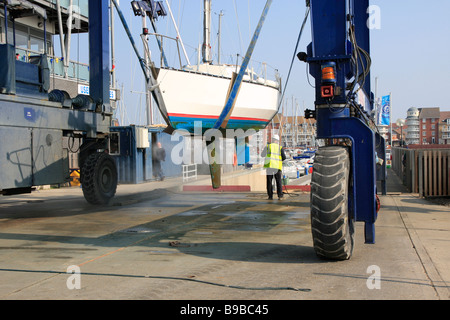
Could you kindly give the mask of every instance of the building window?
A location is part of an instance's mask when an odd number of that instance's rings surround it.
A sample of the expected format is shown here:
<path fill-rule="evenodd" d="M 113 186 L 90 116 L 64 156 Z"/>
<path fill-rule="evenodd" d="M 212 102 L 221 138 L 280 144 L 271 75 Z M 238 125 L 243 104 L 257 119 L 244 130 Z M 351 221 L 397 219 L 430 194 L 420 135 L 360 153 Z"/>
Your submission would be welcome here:
<path fill-rule="evenodd" d="M 424 136 L 426 136 L 426 132 L 425 131 L 421 134 Z"/>
<path fill-rule="evenodd" d="M 423 142 L 425 145 L 426 141 L 427 143 L 426 138 L 423 138 Z"/>
<path fill-rule="evenodd" d="M 435 136 L 435 131 L 432 131 L 432 136 Z"/>
<path fill-rule="evenodd" d="M 426 123 L 426 119 L 424 117 L 422 120 L 423 123 Z"/>
<path fill-rule="evenodd" d="M 432 144 L 435 144 L 435 139 L 436 138 L 432 137 Z"/>
<path fill-rule="evenodd" d="M 423 130 L 426 130 L 426 125 L 425 123 L 422 127 Z"/>
<path fill-rule="evenodd" d="M 44 40 L 36 37 L 30 36 L 30 49 L 35 52 L 44 53 Z"/>
<path fill-rule="evenodd" d="M 15 36 L 16 47 L 24 49 L 28 49 L 28 33 L 25 31 L 16 29 Z M 10 44 L 14 44 L 14 35 L 13 30 L 12 28 L 8 28 L 8 41 Z"/>
<path fill-rule="evenodd" d="M 432 128 L 434 131 L 435 128 L 435 124 L 432 124 Z"/>

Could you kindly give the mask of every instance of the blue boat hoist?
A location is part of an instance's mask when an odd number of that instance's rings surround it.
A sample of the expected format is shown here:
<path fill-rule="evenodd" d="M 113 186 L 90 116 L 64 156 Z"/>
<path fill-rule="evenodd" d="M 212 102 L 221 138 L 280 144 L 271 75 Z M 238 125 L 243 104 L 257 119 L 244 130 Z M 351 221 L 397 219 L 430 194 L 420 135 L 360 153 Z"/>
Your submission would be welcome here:
<path fill-rule="evenodd" d="M 316 254 L 324 258 L 341 260 L 350 258 L 353 251 L 355 221 L 365 222 L 365 243 L 375 243 L 375 223 L 379 206 L 377 194 L 377 181 L 381 181 L 381 193 L 386 194 L 386 166 L 379 159 L 385 159 L 385 141 L 378 133 L 373 118 L 373 96 L 370 85 L 370 43 L 368 21 L 369 0 L 307 0 L 307 17 L 311 17 L 312 41 L 305 52 L 298 53 L 297 57 L 308 64 L 310 73 L 315 80 L 315 110 L 305 110 L 305 117 L 317 119 L 317 136 L 324 144 L 316 153 L 311 183 L 311 217 L 313 241 Z M 69 179 L 68 160 L 61 141 L 63 137 L 78 137 L 83 141 L 80 150 L 81 179 L 84 195 L 89 203 L 105 204 L 115 195 L 117 184 L 117 167 L 109 154 L 112 113 L 110 103 L 109 26 L 109 0 L 89 1 L 90 96 L 81 95 L 69 100 L 63 92 L 56 90 L 49 92 L 49 68 L 45 54 L 31 57 L 29 62 L 16 61 L 14 44 L 0 44 L 0 112 L 0 192 L 5 195 L 31 192 L 33 186 L 65 182 Z M 45 26 L 46 14 L 39 7 L 24 0 L 18 8 L 8 0 L 0 0 L 6 20 L 32 13 L 41 15 Z M 154 79 L 138 53 L 128 29 L 125 28 L 135 49 L 149 85 L 155 88 L 152 92 L 160 108 L 165 108 Z M 218 122 L 216 128 L 227 122 L 241 78 L 237 81 Z M 271 1 L 268 0 L 248 53 L 250 56 Z M 122 21 L 126 25 L 116 0 L 112 0 Z M 153 8 L 155 1 L 146 1 Z M 5 22 L 6 36 L 8 26 Z"/>
<path fill-rule="evenodd" d="M 381 182 L 382 194 L 386 193 L 386 175 L 385 162 L 377 159 L 385 159 L 385 142 L 377 131 L 373 113 L 374 107 L 370 84 L 370 42 L 368 22 L 369 16 L 369 0 L 311 0 L 306 3 L 311 16 L 312 40 L 306 51 L 298 54 L 298 58 L 308 64 L 310 73 L 315 79 L 315 110 L 305 110 L 305 117 L 317 119 L 317 138 L 325 143 L 316 153 L 311 185 L 311 218 L 314 248 L 319 256 L 332 259 L 350 259 L 353 250 L 354 234 L 354 221 L 365 222 L 365 243 L 375 243 L 375 223 L 379 206 L 377 194 L 377 180 Z"/>
<path fill-rule="evenodd" d="M 1 0 L 0 5 L 4 17 L 6 42 L 0 45 L 0 116 L 0 193 L 6 195 L 28 193 L 36 186 L 66 183 L 70 180 L 68 149 L 63 146 L 63 136 L 82 140 L 80 148 L 79 161 L 83 191 L 87 201 L 94 204 L 105 204 L 115 195 L 117 184 L 117 169 L 114 161 L 109 154 L 109 133 L 113 114 L 110 102 L 109 9 L 109 0 L 88 1 L 89 17 L 89 57 L 90 88 L 89 95 L 81 95 L 71 98 L 65 91 L 55 89 L 50 92 L 50 69 L 45 48 L 42 54 L 28 57 L 28 62 L 16 59 L 16 42 L 14 24 L 16 18 L 38 15 L 43 22 L 44 28 L 44 38 L 47 19 L 46 9 L 36 4 L 38 2 Z M 8 34 L 12 34 L 15 39 L 8 39 Z M 8 30 L 12 22 L 12 31 Z M 48 43 L 44 40 L 45 47 Z"/>

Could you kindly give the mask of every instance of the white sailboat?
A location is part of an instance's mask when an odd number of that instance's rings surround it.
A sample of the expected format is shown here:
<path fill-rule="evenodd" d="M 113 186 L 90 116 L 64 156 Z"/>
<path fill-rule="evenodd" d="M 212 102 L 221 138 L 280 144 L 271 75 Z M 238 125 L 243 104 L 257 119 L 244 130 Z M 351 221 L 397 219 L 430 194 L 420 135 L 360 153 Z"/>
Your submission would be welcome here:
<path fill-rule="evenodd" d="M 227 101 L 232 84 L 233 75 L 239 72 L 240 66 L 225 64 L 213 64 L 211 58 L 210 34 L 211 14 L 211 0 L 204 0 L 204 29 L 203 62 L 195 65 L 187 65 L 177 69 L 163 66 L 157 69 L 157 80 L 165 105 L 165 110 L 161 110 L 165 119 L 169 120 L 169 125 L 176 129 L 184 129 L 192 133 L 196 122 L 201 121 L 202 129 L 206 130 L 214 127 Z M 245 73 L 241 86 L 231 113 L 226 120 L 226 129 L 264 129 L 278 111 L 281 94 L 281 79 L 270 80 L 265 77 L 260 77 L 248 68 Z"/>

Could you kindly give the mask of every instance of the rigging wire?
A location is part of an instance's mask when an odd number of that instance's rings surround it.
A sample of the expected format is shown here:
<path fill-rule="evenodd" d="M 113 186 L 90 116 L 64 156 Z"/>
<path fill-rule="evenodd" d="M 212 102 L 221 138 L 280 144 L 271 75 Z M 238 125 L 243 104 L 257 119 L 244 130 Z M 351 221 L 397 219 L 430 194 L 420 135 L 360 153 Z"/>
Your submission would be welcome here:
<path fill-rule="evenodd" d="M 288 85 L 293 66 L 294 62 L 296 58 L 299 44 L 303 34 L 304 28 L 308 19 L 310 11 L 310 7 L 308 5 L 305 15 L 299 34 L 295 48 L 293 56 L 291 62 L 287 78 L 286 79 L 282 94 L 278 108 L 278 113 L 283 101 L 287 86 Z M 274 119 L 275 115 L 271 118 Z"/>
<path fill-rule="evenodd" d="M 240 49 L 240 53 L 242 53 L 242 49 L 243 45 L 242 36 L 241 32 L 239 19 L 237 7 L 236 0 L 233 1 L 235 13 L 236 14 L 237 24 L 239 36 L 240 41 L 239 43 Z"/>
<path fill-rule="evenodd" d="M 369 75 L 372 62 L 369 53 L 360 47 L 357 42 L 355 33 L 354 26 L 351 26 L 349 30 L 349 37 L 354 49 L 352 58 L 356 69 L 355 78 L 350 88 L 349 92 L 352 92 L 348 96 L 347 102 L 345 107 L 353 106 L 355 110 L 359 113 L 361 118 L 370 126 L 370 122 L 372 124 L 374 129 L 379 133 L 380 133 L 377 125 L 372 117 L 367 116 L 355 100 L 355 97 L 360 90 L 364 89 L 366 79 Z M 362 70 L 360 74 L 359 67 L 361 64 Z M 359 86 L 355 92 L 354 90 L 358 83 Z"/>
<path fill-rule="evenodd" d="M 248 20 L 249 36 L 249 41 L 251 41 L 252 32 L 251 27 L 251 17 L 250 12 L 251 14 L 250 5 L 250 0 L 248 0 Z"/>
<path fill-rule="evenodd" d="M 315 89 L 316 88 L 315 86 L 311 84 L 309 74 L 309 65 L 310 64 L 306 63 L 306 68 L 305 68 L 307 80 L 309 85 L 313 88 Z"/>

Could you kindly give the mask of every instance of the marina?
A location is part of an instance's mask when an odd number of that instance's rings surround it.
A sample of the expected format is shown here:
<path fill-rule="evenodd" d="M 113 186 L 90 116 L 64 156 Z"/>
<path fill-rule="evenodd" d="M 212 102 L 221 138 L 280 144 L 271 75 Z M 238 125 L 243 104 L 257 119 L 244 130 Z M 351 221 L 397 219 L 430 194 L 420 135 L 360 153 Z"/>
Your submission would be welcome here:
<path fill-rule="evenodd" d="M 0 300 L 154 300 L 156 309 L 167 309 L 165 316 L 271 315 L 280 317 L 282 309 L 272 302 L 284 300 L 296 311 L 300 300 L 449 300 L 449 241 L 450 147 L 446 145 L 450 126 L 450 113 L 443 107 L 408 107 L 407 119 L 392 120 L 393 114 L 406 107 L 408 99 L 395 93 L 379 94 L 388 85 L 399 93 L 407 86 L 424 88 L 413 98 L 439 104 L 439 96 L 429 87 L 437 73 L 426 82 L 409 82 L 417 68 L 405 68 L 401 86 L 389 81 L 378 81 L 380 71 L 394 79 L 393 57 L 385 58 L 388 45 L 396 47 L 392 37 L 400 28 L 383 22 L 403 21 L 399 4 L 387 1 L 371 6 L 368 0 L 311 0 L 304 2 L 193 0 L 134 1 L 102 0 L 0 0 L 0 223 Z M 419 39 L 425 29 L 428 44 L 441 45 L 443 41 L 432 41 L 430 27 L 446 19 L 434 19 L 416 31 Z M 239 307 L 216 305 L 223 300 L 237 300 Z M 430 9 L 411 5 L 412 14 Z M 380 34 L 388 41 L 381 45 Z M 411 60 L 408 54 L 401 63 Z"/>

